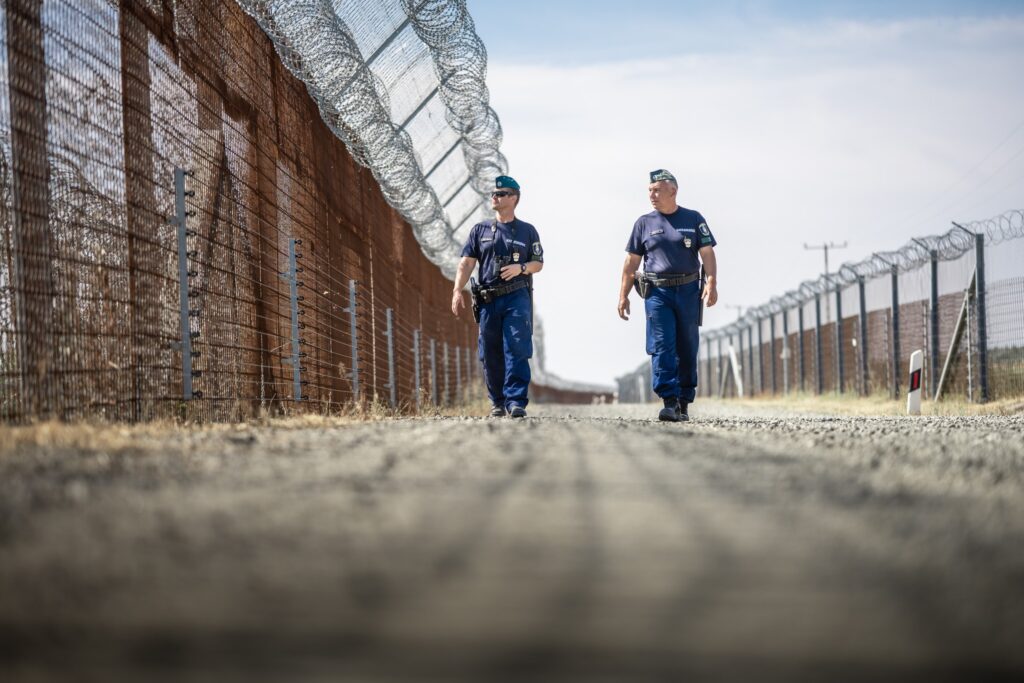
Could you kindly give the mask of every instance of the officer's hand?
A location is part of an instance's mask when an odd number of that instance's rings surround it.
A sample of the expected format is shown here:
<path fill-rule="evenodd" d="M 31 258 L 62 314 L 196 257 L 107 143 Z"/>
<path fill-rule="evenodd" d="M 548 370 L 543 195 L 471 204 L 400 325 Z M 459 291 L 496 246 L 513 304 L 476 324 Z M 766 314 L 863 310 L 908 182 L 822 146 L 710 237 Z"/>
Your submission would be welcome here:
<path fill-rule="evenodd" d="M 454 291 L 451 306 L 453 314 L 458 317 L 460 308 L 464 308 L 465 304 L 462 291 Z"/>
<path fill-rule="evenodd" d="M 710 307 L 714 306 L 718 299 L 717 286 L 709 283 L 709 284 L 705 286 L 702 296 L 707 306 Z"/>
<path fill-rule="evenodd" d="M 522 270 L 521 266 L 518 264 L 514 264 L 503 267 L 500 272 L 501 279 L 507 281 L 512 279 L 521 274 Z"/>
<path fill-rule="evenodd" d="M 630 303 L 628 298 L 624 297 L 619 300 L 618 309 L 618 313 L 620 318 L 624 320 L 628 320 L 630 312 Z"/>

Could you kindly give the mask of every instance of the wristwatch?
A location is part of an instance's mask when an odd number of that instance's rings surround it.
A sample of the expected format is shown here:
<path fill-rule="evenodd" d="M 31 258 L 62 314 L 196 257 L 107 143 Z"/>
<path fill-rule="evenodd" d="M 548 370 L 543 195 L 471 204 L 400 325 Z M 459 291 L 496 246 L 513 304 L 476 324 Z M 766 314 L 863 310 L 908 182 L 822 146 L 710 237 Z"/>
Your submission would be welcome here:
<path fill-rule="evenodd" d="M 526 264 L 524 263 L 521 264 L 521 274 L 525 274 L 526 272 Z"/>

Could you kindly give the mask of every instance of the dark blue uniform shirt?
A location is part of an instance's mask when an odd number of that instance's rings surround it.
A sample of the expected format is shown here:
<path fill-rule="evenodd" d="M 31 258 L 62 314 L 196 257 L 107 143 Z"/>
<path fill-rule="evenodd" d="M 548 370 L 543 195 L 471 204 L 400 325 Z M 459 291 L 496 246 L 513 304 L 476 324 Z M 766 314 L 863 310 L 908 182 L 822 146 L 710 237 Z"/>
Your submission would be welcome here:
<path fill-rule="evenodd" d="M 498 261 L 500 256 L 508 258 L 508 266 L 533 261 L 543 262 L 543 248 L 535 226 L 515 218 L 511 223 L 503 223 L 490 220 L 476 224 L 471 230 L 461 254 L 464 257 L 472 257 L 479 262 L 480 285 L 491 286 L 502 283 Z"/>
<path fill-rule="evenodd" d="M 666 273 L 681 274 L 698 272 L 700 265 L 698 254 L 700 248 L 710 246 L 714 247 L 717 243 L 704 218 L 699 212 L 680 207 L 673 213 L 668 215 L 656 211 L 643 215 L 636 221 L 625 250 L 644 257 L 644 271 L 651 273 Z"/>

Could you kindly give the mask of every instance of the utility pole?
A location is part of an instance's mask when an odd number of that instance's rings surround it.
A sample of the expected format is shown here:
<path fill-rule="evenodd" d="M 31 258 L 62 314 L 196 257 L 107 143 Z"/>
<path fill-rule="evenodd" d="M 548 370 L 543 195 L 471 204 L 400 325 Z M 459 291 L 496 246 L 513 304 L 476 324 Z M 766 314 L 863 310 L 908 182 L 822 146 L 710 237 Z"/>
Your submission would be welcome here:
<path fill-rule="evenodd" d="M 836 244 L 832 242 L 825 243 L 818 245 L 810 245 L 804 243 L 805 250 L 823 250 L 824 254 L 824 271 L 827 285 L 831 283 L 829 267 L 829 258 L 828 260 L 829 249 L 840 249 L 847 248 L 847 242 L 844 241 L 842 244 Z M 825 296 L 825 310 L 826 318 L 829 318 L 829 297 Z"/>
<path fill-rule="evenodd" d="M 736 309 L 737 315 L 737 322 L 742 318 L 742 312 L 745 307 L 741 305 L 733 304 L 725 304 L 725 307 L 728 308 Z"/>

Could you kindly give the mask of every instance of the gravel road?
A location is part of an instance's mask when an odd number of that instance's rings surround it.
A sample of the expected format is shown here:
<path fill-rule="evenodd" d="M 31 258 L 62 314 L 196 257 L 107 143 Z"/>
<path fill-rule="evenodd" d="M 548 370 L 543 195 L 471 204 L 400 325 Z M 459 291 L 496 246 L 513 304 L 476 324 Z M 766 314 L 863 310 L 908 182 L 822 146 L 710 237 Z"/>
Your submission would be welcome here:
<path fill-rule="evenodd" d="M 536 406 L 526 421 L 467 418 L 403 419 L 327 428 L 242 427 L 144 439 L 125 448 L 25 447 L 0 457 L 0 679 L 7 681 L 91 680 L 242 681 L 633 681 L 637 680 L 854 681 L 1022 680 L 1024 670 L 1024 417 L 853 418 L 791 414 L 709 402 L 696 404 L 687 425 L 652 422 L 658 406 Z"/>

